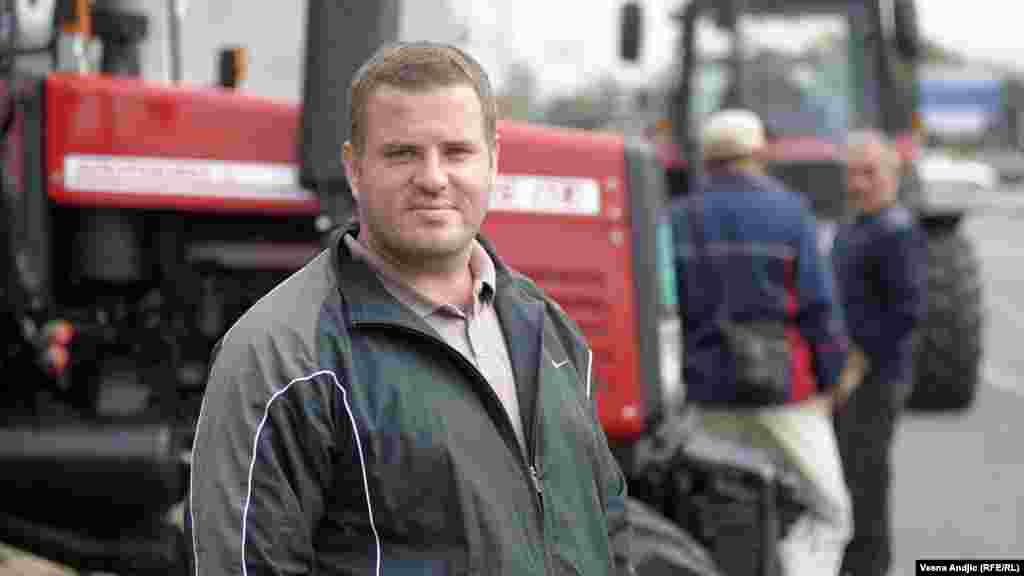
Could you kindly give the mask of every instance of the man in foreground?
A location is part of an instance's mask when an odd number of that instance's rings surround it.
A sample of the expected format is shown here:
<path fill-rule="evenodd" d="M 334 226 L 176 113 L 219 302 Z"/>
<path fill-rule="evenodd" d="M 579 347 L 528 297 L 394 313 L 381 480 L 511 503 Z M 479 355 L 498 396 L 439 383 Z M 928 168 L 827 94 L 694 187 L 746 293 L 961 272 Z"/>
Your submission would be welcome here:
<path fill-rule="evenodd" d="M 626 482 L 609 450 L 590 395 L 592 353 L 576 325 L 528 279 L 506 266 L 478 232 L 487 212 L 497 172 L 496 106 L 486 74 L 473 58 L 451 46 L 419 43 L 383 47 L 362 68 L 350 84 L 351 138 L 343 148 L 346 172 L 358 205 L 358 223 L 334 236 L 329 248 L 258 302 L 229 330 L 217 347 L 195 438 L 190 505 L 195 574 L 605 574 L 628 573 L 629 528 L 625 515 Z"/>

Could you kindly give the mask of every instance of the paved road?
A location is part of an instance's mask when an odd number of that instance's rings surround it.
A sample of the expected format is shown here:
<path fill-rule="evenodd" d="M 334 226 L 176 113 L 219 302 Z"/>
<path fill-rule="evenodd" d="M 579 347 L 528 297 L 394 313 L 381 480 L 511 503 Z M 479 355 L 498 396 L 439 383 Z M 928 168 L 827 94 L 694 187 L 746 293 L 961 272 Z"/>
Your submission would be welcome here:
<path fill-rule="evenodd" d="M 965 415 L 936 417 L 913 415 L 904 420 L 894 450 L 894 532 L 895 562 L 893 576 L 913 576 L 915 559 L 928 557 L 959 558 L 1024 558 L 1024 351 L 1020 343 L 1024 336 L 1024 188 L 997 192 L 946 194 L 935 200 L 968 206 L 973 210 L 963 224 L 965 231 L 973 240 L 981 261 L 988 315 L 982 385 L 975 408 Z"/>

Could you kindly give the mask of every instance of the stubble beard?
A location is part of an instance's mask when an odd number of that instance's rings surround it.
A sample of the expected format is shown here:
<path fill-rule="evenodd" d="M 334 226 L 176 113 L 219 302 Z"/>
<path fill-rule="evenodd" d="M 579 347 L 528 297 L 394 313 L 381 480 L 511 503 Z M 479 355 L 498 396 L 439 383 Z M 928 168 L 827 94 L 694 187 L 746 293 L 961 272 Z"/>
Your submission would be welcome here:
<path fill-rule="evenodd" d="M 466 222 L 449 226 L 441 233 L 420 228 L 409 231 L 402 231 L 396 228 L 386 229 L 371 229 L 377 248 L 385 252 L 387 257 L 395 260 L 404 267 L 422 270 L 437 270 L 446 269 L 462 255 L 468 253 L 476 233 Z"/>

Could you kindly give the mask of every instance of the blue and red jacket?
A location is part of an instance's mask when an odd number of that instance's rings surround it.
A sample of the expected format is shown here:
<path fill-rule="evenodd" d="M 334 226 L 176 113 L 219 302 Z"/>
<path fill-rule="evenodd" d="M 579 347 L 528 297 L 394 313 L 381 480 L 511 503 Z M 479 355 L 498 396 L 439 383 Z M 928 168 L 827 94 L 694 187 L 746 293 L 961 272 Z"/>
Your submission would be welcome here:
<path fill-rule="evenodd" d="M 817 223 L 804 197 L 789 190 L 774 178 L 729 171 L 709 174 L 697 193 L 677 200 L 670 206 L 669 215 L 673 238 L 677 289 L 684 327 L 684 375 L 688 401 L 703 405 L 736 405 L 737 393 L 734 368 L 722 345 L 722 335 L 716 327 L 716 319 L 723 309 L 733 321 L 774 320 L 784 322 L 791 352 L 788 403 L 798 402 L 835 387 L 849 348 L 837 298 L 833 273 L 819 249 Z M 694 234 L 701 234 L 701 241 L 695 244 Z"/>

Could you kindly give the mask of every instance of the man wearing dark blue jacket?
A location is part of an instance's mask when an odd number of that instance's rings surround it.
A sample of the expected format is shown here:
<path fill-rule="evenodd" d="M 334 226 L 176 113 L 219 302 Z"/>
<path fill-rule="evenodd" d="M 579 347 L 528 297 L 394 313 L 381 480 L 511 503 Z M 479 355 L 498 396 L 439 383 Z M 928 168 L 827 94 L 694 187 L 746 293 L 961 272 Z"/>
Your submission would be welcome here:
<path fill-rule="evenodd" d="M 870 131 L 850 135 L 847 151 L 849 201 L 855 206 L 855 218 L 841 228 L 837 236 L 833 256 L 847 324 L 854 346 L 866 356 L 869 367 L 866 377 L 835 415 L 839 444 L 854 509 L 854 533 L 843 562 L 844 573 L 859 576 L 884 576 L 891 562 L 889 490 L 891 444 L 897 421 L 913 383 L 913 333 L 925 314 L 926 247 L 913 215 L 898 203 L 897 194 L 900 161 L 893 147 L 878 133 Z"/>
<path fill-rule="evenodd" d="M 817 224 L 806 200 L 766 174 L 758 155 L 764 143 L 764 129 L 759 117 L 746 110 L 724 110 L 709 118 L 701 138 L 707 174 L 698 191 L 672 205 L 670 216 L 675 247 L 677 288 L 683 313 L 687 399 L 700 409 L 702 423 L 709 431 L 767 451 L 780 466 L 796 472 L 803 480 L 802 492 L 811 499 L 811 511 L 798 520 L 779 548 L 784 575 L 836 576 L 851 527 L 851 512 L 831 419 L 831 408 L 845 363 L 847 347 L 831 271 L 819 251 Z M 785 397 L 765 402 L 746 399 L 735 375 L 734 359 L 724 345 L 718 320 L 723 316 L 735 321 L 766 322 L 783 327 L 788 359 Z"/>

